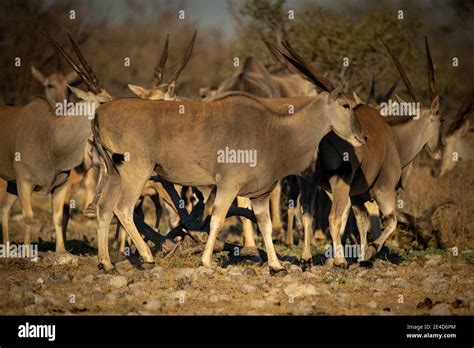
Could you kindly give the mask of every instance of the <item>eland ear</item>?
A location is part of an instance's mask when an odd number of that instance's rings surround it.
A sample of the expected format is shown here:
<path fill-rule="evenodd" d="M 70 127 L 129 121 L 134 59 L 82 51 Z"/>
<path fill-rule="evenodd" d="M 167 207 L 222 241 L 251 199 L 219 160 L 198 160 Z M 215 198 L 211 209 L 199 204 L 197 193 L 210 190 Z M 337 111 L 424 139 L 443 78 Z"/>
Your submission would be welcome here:
<path fill-rule="evenodd" d="M 147 99 L 149 94 L 149 90 L 147 90 L 140 86 L 128 84 L 129 89 L 137 96 L 143 99 Z"/>
<path fill-rule="evenodd" d="M 175 96 L 175 86 L 176 82 L 174 81 L 173 81 L 168 85 L 167 90 L 167 91 L 169 98 L 174 98 Z"/>
<path fill-rule="evenodd" d="M 433 100 L 431 104 L 431 114 L 434 116 L 438 115 L 439 111 L 440 104 L 439 101 L 439 96 L 436 96 Z"/>
<path fill-rule="evenodd" d="M 31 69 L 32 75 L 43 85 L 45 85 L 46 79 L 42 73 L 37 69 L 36 70 L 35 66 L 32 66 Z"/>
<path fill-rule="evenodd" d="M 469 120 L 465 120 L 461 126 L 461 127 L 458 128 L 455 133 L 458 137 L 462 137 L 466 135 L 466 134 L 470 129 L 470 122 Z"/>
<path fill-rule="evenodd" d="M 330 100 L 334 102 L 341 96 L 344 85 L 344 81 L 340 86 L 337 87 L 331 92 L 329 96 Z"/>
<path fill-rule="evenodd" d="M 85 101 L 86 101 L 90 100 L 90 96 L 89 93 L 82 90 L 78 88 L 68 85 L 67 86 L 72 93 L 79 99 Z"/>

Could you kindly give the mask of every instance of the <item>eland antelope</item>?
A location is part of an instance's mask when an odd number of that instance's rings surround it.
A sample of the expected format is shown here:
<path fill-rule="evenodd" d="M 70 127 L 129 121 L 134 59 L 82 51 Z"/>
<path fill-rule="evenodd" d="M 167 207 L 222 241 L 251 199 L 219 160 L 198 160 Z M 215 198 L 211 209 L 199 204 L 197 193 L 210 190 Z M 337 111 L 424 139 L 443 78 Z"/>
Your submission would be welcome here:
<path fill-rule="evenodd" d="M 53 107 L 56 103 L 61 103 L 70 99 L 68 85 L 72 85 L 79 81 L 80 79 L 76 72 L 73 71 L 67 75 L 62 74 L 64 73 L 57 72 L 50 74 L 46 76 L 42 73 L 34 66 L 32 66 L 31 69 L 32 74 L 41 84 L 43 86 L 46 99 L 47 99 Z"/>
<path fill-rule="evenodd" d="M 330 193 L 332 200 L 332 205 L 329 218 L 330 232 L 333 242 L 332 249 L 336 265 L 346 265 L 341 239 L 347 220 L 350 207 L 352 206 L 361 238 L 361 258 L 367 260 L 374 256 L 381 248 L 386 240 L 396 228 L 396 191 L 402 179 L 402 169 L 407 168 L 419 151 L 424 148 L 434 157 L 439 156 L 442 146 L 440 131 L 439 99 L 434 86 L 434 76 L 430 52 L 426 41 L 428 64 L 429 88 L 431 99 L 431 107 L 422 107 L 419 119 L 411 117 L 399 117 L 394 121 L 382 118 L 378 110 L 368 105 L 360 104 L 355 106 L 354 113 L 367 137 L 367 142 L 363 146 L 354 147 L 333 133 L 329 133 L 321 142 L 316 166 L 315 179 L 323 189 Z M 307 216 L 305 226 L 305 240 L 302 260 L 305 265 L 311 265 L 311 254 L 310 250 L 311 236 L 310 224 L 315 186 L 310 182 L 302 191 L 303 220 Z M 366 240 L 368 221 L 364 203 L 370 200 L 376 201 L 385 220 L 384 232 L 368 247 Z M 283 42 L 288 54 L 274 48 L 274 51 L 294 66 L 298 66 L 301 59 L 287 42 Z M 405 84 L 417 103 L 421 103 L 398 60 L 388 47 L 386 46 Z M 318 85 L 328 90 L 334 89 L 332 83 L 318 74 L 312 66 L 306 65 L 302 67 L 318 78 Z M 410 142 L 407 137 L 413 137 Z"/>
<path fill-rule="evenodd" d="M 474 160 L 474 133 L 473 128 L 470 128 L 470 122 L 468 118 L 470 112 L 472 111 L 474 102 L 474 88 L 472 90 L 458 110 L 453 119 L 447 131 L 444 136 L 445 147 L 440 161 L 435 162 L 435 166 L 432 171 L 432 175 L 441 177 L 453 169 L 459 160 Z"/>
<path fill-rule="evenodd" d="M 68 181 L 71 171 L 83 163 L 86 144 L 91 135 L 91 123 L 89 114 L 80 115 L 76 114 L 60 114 L 46 99 L 39 97 L 24 106 L 0 106 L 0 119 L 2 126 L 0 130 L 0 178 L 8 182 L 7 190 L 9 194 L 5 197 L 3 209 L 9 211 L 18 196 L 22 209 L 23 221 L 25 225 L 24 236 L 24 244 L 30 244 L 30 236 L 33 219 L 33 212 L 31 204 L 31 198 L 33 191 L 52 195 L 53 222 L 56 234 L 56 252 L 65 252 L 62 221 L 63 215 L 63 207 L 68 187 Z M 91 69 L 87 66 L 88 81 L 95 82 L 88 87 L 95 93 L 80 94 L 74 87 L 69 87 L 80 98 L 92 103 L 94 107 L 101 103 L 112 99 L 109 93 L 101 87 Z M 3 244 L 9 243 L 8 228 L 3 231 Z M 85 61 L 79 51 L 78 56 L 81 61 Z M 53 44 L 58 48 L 62 50 L 58 44 L 52 40 Z M 75 49 L 77 48 L 69 35 Z"/>
<path fill-rule="evenodd" d="M 340 96 L 341 88 L 336 88 L 331 93 L 325 92 L 316 96 L 273 99 L 264 99 L 240 92 L 229 92 L 209 102 L 181 101 L 155 101 L 125 98 L 113 101 L 102 106 L 97 112 L 93 128 L 96 145 L 107 166 L 107 173 L 104 177 L 104 185 L 97 205 L 99 257 L 100 264 L 108 271 L 113 269 L 108 252 L 108 229 L 114 214 L 119 219 L 143 258 L 144 265 L 153 263 L 153 257 L 150 249 L 141 237 L 133 221 L 133 210 L 144 186 L 154 171 L 164 179 L 172 183 L 193 186 L 216 186 L 216 194 L 210 222 L 210 232 L 201 262 L 206 266 L 211 266 L 213 249 L 218 234 L 223 225 L 227 211 L 235 198 L 241 196 L 250 198 L 265 244 L 270 272 L 279 272 L 285 270 L 277 258 L 272 241 L 272 228 L 269 209 L 269 194 L 283 176 L 300 173 L 311 164 L 321 139 L 332 130 L 353 145 L 358 146 L 364 143 L 364 134 L 346 99 Z M 258 155 L 258 163 L 255 167 L 245 163 L 218 160 L 219 152 L 226 148 L 254 150 Z M 318 83 L 309 71 L 301 70 L 311 80 Z M 285 139 L 293 145 L 289 146 L 278 139 Z M 126 159 L 124 153 L 130 154 Z"/>
<path fill-rule="evenodd" d="M 308 96 L 316 94 L 315 88 L 313 84 L 297 74 L 293 74 L 282 76 L 271 75 L 267 69 L 259 60 L 251 56 L 246 58 L 243 65 L 231 76 L 222 82 L 217 88 L 213 97 L 206 100 L 212 100 L 224 93 L 232 91 L 237 91 L 246 92 L 261 98 L 280 98 L 289 97 Z M 270 196 L 272 224 L 274 230 L 280 232 L 282 228 L 280 203 L 281 191 L 281 184 L 279 181 L 277 185 Z M 245 218 L 241 218 L 243 226 L 243 231 L 245 246 L 251 248 L 256 246 L 254 239 L 254 234 L 252 222 Z M 239 207 L 251 208 L 251 203 L 249 199 L 239 196 L 237 199 Z"/>

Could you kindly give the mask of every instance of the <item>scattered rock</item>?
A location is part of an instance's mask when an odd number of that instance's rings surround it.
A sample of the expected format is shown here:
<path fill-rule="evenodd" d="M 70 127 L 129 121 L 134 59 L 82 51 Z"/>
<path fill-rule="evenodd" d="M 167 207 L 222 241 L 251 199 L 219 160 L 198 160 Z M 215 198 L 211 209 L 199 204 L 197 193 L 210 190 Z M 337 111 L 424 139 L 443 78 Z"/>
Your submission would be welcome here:
<path fill-rule="evenodd" d="M 88 275 L 83 278 L 83 282 L 88 283 L 92 283 L 94 280 L 94 275 L 90 274 Z"/>
<path fill-rule="evenodd" d="M 426 309 L 431 310 L 433 307 L 433 302 L 430 298 L 426 297 L 424 300 L 417 304 L 417 308 L 420 309 Z"/>
<path fill-rule="evenodd" d="M 378 306 L 376 301 L 369 301 L 371 302 L 367 303 L 367 306 L 372 309 L 376 309 L 377 307 Z"/>
<path fill-rule="evenodd" d="M 289 268 L 289 273 L 297 275 L 297 274 L 301 274 L 302 273 L 302 269 L 296 265 L 291 265 Z"/>
<path fill-rule="evenodd" d="M 292 313 L 296 315 L 309 315 L 313 313 L 314 311 L 313 306 L 314 305 L 309 302 L 305 301 L 301 301 L 294 303 L 291 308 Z"/>
<path fill-rule="evenodd" d="M 249 284 L 244 284 L 241 289 L 241 290 L 244 294 L 248 294 L 255 293 L 257 289 L 257 287 L 253 285 Z"/>
<path fill-rule="evenodd" d="M 59 281 L 68 282 L 72 280 L 74 276 L 73 275 L 73 274 L 63 270 L 59 270 L 61 271 L 55 271 L 51 273 L 51 278 L 56 281 Z"/>
<path fill-rule="evenodd" d="M 78 256 L 67 253 L 46 252 L 42 259 L 42 261 L 45 263 L 52 265 L 61 265 L 78 266 L 79 262 L 79 258 Z"/>
<path fill-rule="evenodd" d="M 304 284 L 292 283 L 290 284 L 283 289 L 284 293 L 288 296 L 293 296 L 294 298 L 299 297 L 312 296 L 316 296 L 320 295 L 320 293 L 316 288 L 314 285 L 308 284 Z"/>
<path fill-rule="evenodd" d="M 40 277 L 38 279 L 37 277 L 36 283 L 41 285 L 44 284 L 44 280 Z"/>
<path fill-rule="evenodd" d="M 110 275 L 106 274 L 108 275 L 102 275 L 98 276 L 98 279 L 102 285 L 111 287 L 115 289 L 118 289 L 123 287 L 127 285 L 128 281 L 126 277 L 122 276 L 118 276 Z M 100 291 L 100 288 L 96 290 L 96 291 Z"/>
<path fill-rule="evenodd" d="M 197 269 L 197 273 L 199 277 L 204 278 L 209 278 L 207 279 L 213 278 L 214 274 L 215 274 L 215 270 L 211 269 L 213 268 L 205 267 L 200 267 Z"/>
<path fill-rule="evenodd" d="M 247 277 L 256 277 L 257 275 L 257 271 L 256 273 L 255 269 L 248 267 L 250 268 L 246 268 L 243 272 L 243 275 Z"/>
<path fill-rule="evenodd" d="M 432 309 L 431 308 L 430 315 L 437 316 L 451 315 L 451 312 L 449 304 L 445 303 L 438 303 L 440 304 L 436 304 Z"/>
<path fill-rule="evenodd" d="M 170 294 L 171 299 L 174 300 L 178 301 L 181 304 L 183 304 L 187 299 L 189 295 L 190 294 L 186 291 L 182 290 L 178 290 Z"/>
<path fill-rule="evenodd" d="M 259 299 L 255 299 L 250 302 L 250 307 L 256 309 L 262 309 L 266 307 L 266 301 L 264 300 Z"/>
<path fill-rule="evenodd" d="M 197 279 L 197 272 L 192 268 L 184 268 L 179 271 L 177 276 L 176 279 L 176 285 L 177 289 L 182 289 L 193 281 Z"/>
<path fill-rule="evenodd" d="M 159 312 L 162 307 L 162 303 L 159 301 L 155 299 L 150 299 L 152 300 L 147 300 L 146 305 L 145 303 L 144 308 L 146 311 L 155 312 Z"/>
<path fill-rule="evenodd" d="M 432 273 L 422 281 L 423 292 L 427 293 L 431 293 L 436 294 L 441 293 L 445 293 L 449 290 L 449 286 L 445 279 L 443 279 L 442 275 L 439 273 Z"/>
<path fill-rule="evenodd" d="M 426 260 L 425 265 L 425 266 L 432 267 L 434 267 L 440 265 L 442 261 L 442 256 L 437 254 L 428 254 L 430 255 L 426 255 L 427 262 Z"/>
<path fill-rule="evenodd" d="M 215 295 L 210 295 L 209 298 L 209 302 L 214 303 L 220 302 L 219 301 L 219 296 L 214 294 Z"/>

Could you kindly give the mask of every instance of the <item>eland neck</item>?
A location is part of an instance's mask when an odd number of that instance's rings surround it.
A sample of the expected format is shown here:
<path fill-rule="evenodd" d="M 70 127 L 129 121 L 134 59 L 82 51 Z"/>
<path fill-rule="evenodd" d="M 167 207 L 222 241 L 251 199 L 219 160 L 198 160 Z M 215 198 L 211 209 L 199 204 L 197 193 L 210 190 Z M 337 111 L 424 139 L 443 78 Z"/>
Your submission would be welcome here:
<path fill-rule="evenodd" d="M 430 121 L 429 116 L 424 116 L 421 111 L 419 119 L 413 119 L 403 122 L 391 124 L 390 126 L 400 158 L 401 164 L 403 168 L 410 164 L 416 156 L 423 148 L 423 147 L 428 141 L 426 131 L 428 124 Z"/>

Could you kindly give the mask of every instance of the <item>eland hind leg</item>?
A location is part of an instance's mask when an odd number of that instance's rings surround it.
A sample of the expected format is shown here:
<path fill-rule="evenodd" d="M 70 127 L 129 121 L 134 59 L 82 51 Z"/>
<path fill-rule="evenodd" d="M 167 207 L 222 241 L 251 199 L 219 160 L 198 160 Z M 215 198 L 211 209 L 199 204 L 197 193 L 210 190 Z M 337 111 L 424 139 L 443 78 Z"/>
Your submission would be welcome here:
<path fill-rule="evenodd" d="M 218 234 L 221 230 L 224 224 L 227 212 L 238 193 L 238 188 L 231 185 L 224 185 L 220 184 L 217 188 L 210 223 L 210 233 L 202 257 L 202 264 L 206 267 L 212 267 L 212 260 L 213 252 Z"/>
<path fill-rule="evenodd" d="M 120 195 L 114 209 L 114 213 L 117 217 L 138 250 L 144 262 L 143 267 L 147 264 L 154 264 L 153 256 L 150 249 L 141 236 L 134 222 L 134 213 L 136 203 L 139 199 L 143 189 L 153 170 L 152 165 L 148 168 L 144 165 L 126 162 L 119 167 L 120 175 L 120 182 L 121 186 Z"/>
<path fill-rule="evenodd" d="M 101 179 L 101 188 L 100 195 L 95 198 L 97 198 L 96 207 L 98 227 L 98 253 L 99 269 L 103 268 L 107 272 L 112 271 L 114 267 L 111 262 L 108 247 L 108 239 L 109 229 L 113 216 L 113 212 L 115 205 L 119 198 L 120 194 L 120 178 L 117 173 L 113 172 L 107 175 L 103 175 Z"/>
<path fill-rule="evenodd" d="M 365 255 L 365 260 L 369 260 L 375 257 L 376 253 L 380 251 L 385 242 L 396 229 L 397 225 L 396 208 L 396 190 L 374 190 L 375 199 L 379 207 L 381 213 L 383 217 L 383 231 L 379 237 L 370 244 Z"/>

